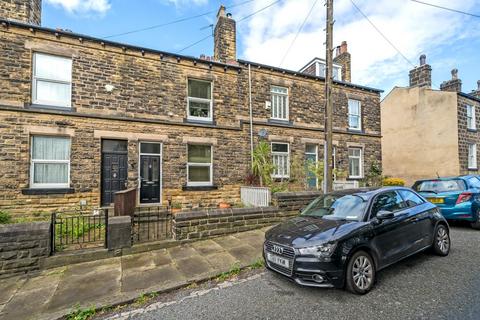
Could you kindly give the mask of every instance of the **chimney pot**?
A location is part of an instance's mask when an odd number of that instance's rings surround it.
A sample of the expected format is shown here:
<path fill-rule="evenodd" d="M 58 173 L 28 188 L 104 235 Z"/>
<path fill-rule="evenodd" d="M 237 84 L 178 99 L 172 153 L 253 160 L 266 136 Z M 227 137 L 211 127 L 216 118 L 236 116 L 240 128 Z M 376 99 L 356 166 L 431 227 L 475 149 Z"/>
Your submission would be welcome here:
<path fill-rule="evenodd" d="M 346 41 L 342 41 L 340 48 L 340 53 L 344 53 L 348 52 L 348 46 Z"/>
<path fill-rule="evenodd" d="M 477 91 L 480 91 L 480 80 L 478 80 L 477 83 Z"/>
<path fill-rule="evenodd" d="M 217 18 L 220 17 L 225 17 L 226 15 L 225 8 L 226 10 L 225 6 L 221 5 L 217 14 Z"/>
<path fill-rule="evenodd" d="M 422 66 L 426 64 L 426 55 L 424 54 L 423 53 L 420 57 L 420 66 Z"/>
<path fill-rule="evenodd" d="M 232 14 L 230 13 L 228 13 L 226 14 L 227 18 L 231 18 L 232 16 Z"/>
<path fill-rule="evenodd" d="M 454 68 L 455 69 L 452 69 L 451 73 L 452 77 L 452 80 L 454 80 L 458 79 L 458 69 Z"/>

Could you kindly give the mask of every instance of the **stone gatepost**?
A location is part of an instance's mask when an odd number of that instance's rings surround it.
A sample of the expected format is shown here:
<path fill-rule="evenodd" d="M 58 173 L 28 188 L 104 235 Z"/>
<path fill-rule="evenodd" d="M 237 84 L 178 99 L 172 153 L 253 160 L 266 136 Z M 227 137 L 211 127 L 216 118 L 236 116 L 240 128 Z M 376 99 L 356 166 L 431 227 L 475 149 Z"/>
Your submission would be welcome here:
<path fill-rule="evenodd" d="M 130 216 L 118 216 L 116 217 L 110 217 L 108 221 L 107 240 L 107 246 L 108 250 L 118 250 L 128 248 L 130 248 L 132 244 L 131 239 L 132 225 Z"/>

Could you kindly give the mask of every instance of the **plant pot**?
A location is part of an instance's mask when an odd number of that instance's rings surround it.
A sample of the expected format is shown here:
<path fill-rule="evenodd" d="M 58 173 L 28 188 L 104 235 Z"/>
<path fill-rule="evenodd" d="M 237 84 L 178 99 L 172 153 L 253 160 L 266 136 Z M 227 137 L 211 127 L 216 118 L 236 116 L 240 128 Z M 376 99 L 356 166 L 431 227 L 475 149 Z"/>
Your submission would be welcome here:
<path fill-rule="evenodd" d="M 179 208 L 172 208 L 171 210 L 173 214 L 174 212 L 174 214 L 179 212 L 183 209 Z"/>
<path fill-rule="evenodd" d="M 222 209 L 226 209 L 231 207 L 232 206 L 228 203 L 223 202 L 219 203 L 219 208 Z"/>

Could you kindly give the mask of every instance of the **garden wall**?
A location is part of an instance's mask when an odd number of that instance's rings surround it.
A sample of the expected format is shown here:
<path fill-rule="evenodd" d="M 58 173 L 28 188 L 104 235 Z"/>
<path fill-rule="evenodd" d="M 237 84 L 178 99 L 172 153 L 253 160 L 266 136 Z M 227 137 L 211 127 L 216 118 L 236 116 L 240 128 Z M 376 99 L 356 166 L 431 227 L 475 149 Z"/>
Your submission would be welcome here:
<path fill-rule="evenodd" d="M 304 191 L 302 192 L 287 192 L 275 193 L 273 196 L 273 204 L 281 210 L 286 211 L 294 211 L 298 212 L 299 210 L 303 208 L 316 198 L 320 196 L 323 193 L 319 191 Z"/>
<path fill-rule="evenodd" d="M 27 223 L 0 225 L 0 278 L 4 278 L 15 275 L 24 274 L 39 269 L 43 258 L 50 256 L 50 222 L 35 222 L 33 223 Z"/>

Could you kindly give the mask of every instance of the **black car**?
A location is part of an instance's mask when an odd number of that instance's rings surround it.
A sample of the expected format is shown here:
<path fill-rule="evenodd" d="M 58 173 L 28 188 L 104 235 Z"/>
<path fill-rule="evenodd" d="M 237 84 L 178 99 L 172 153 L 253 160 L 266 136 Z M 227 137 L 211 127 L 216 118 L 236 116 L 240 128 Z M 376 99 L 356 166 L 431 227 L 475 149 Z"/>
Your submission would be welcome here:
<path fill-rule="evenodd" d="M 449 225 L 436 207 L 411 189 L 400 187 L 387 187 L 378 189 L 359 189 L 338 191 L 321 196 L 309 204 L 298 216 L 276 226 L 266 232 L 263 253 L 267 268 L 293 279 L 297 283 L 305 286 L 345 288 L 354 293 L 365 294 L 370 290 L 375 282 L 377 271 L 413 254 L 431 248 L 433 252 L 441 256 L 448 255 L 450 248 Z"/>

